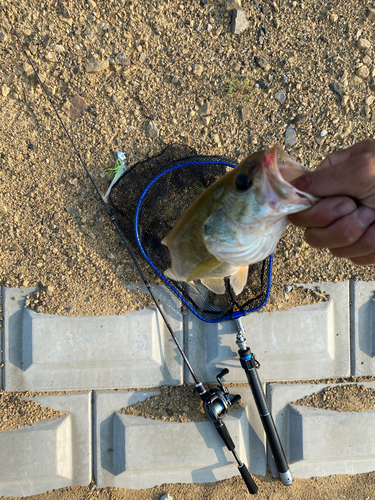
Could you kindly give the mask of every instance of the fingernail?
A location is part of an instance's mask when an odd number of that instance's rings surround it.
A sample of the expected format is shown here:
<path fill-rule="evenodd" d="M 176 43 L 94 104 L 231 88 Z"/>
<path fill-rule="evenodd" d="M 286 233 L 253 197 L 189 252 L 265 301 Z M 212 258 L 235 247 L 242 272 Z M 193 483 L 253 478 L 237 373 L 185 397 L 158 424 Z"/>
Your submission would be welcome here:
<path fill-rule="evenodd" d="M 332 212 L 335 217 L 339 218 L 347 215 L 351 213 L 355 210 L 357 206 L 354 200 L 344 200 L 346 201 L 342 201 L 332 208 Z"/>
<path fill-rule="evenodd" d="M 375 210 L 372 209 L 367 207 L 362 207 L 358 209 L 358 214 L 357 219 L 360 226 L 364 228 L 368 228 L 371 223 L 375 221 Z"/>

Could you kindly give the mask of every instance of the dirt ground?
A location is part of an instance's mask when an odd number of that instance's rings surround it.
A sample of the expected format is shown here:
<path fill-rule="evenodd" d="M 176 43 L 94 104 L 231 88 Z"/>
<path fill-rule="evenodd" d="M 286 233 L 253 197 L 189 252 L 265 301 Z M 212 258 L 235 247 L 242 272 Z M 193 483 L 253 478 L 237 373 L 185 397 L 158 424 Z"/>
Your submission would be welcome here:
<path fill-rule="evenodd" d="M 375 24 L 366 17 L 366 3 L 361 1 L 329 2 L 321 1 L 241 0 L 250 26 L 239 35 L 231 33 L 231 11 L 224 0 L 192 1 L 144 0 L 6 1 L 1 4 L 32 58 L 40 76 L 101 193 L 110 185 L 106 169 L 111 165 L 109 151 L 120 150 L 126 154 L 128 166 L 158 153 L 170 143 L 181 142 L 194 147 L 201 154 L 219 154 L 239 160 L 251 152 L 290 140 L 290 123 L 295 127 L 296 143 L 286 150 L 295 159 L 313 169 L 329 152 L 375 136 Z M 0 10 L 0 284 L 9 287 L 35 287 L 39 290 L 27 303 L 39 312 L 71 316 L 121 314 L 152 305 L 149 296 L 125 289 L 124 285 L 142 283 L 130 258 L 122 246 L 94 190 L 15 37 L 10 24 Z M 284 233 L 274 255 L 273 290 L 266 310 L 286 309 L 292 306 L 326 299 L 323 288 L 314 292 L 296 287 L 296 283 L 374 279 L 373 265 L 362 268 L 331 256 L 327 251 L 312 249 L 303 241 L 303 231 L 290 226 Z M 365 474 L 296 480 L 289 489 L 269 477 L 256 479 L 260 486 L 259 499 L 375 499 L 375 474 Z M 175 499 L 241 499 L 246 495 L 242 480 L 235 478 L 212 485 L 164 485 L 141 491 L 73 487 L 29 498 L 78 499 L 88 498 L 158 499 L 167 491 Z M 38 405 L 22 402 L 19 394 L 0 393 L 0 431 L 52 416 L 48 411 L 39 415 Z M 360 399 L 353 407 L 343 406 L 344 411 L 361 411 Z M 146 270 L 146 278 L 156 283 L 154 274 Z M 333 392 L 332 401 L 338 401 L 343 394 Z"/>

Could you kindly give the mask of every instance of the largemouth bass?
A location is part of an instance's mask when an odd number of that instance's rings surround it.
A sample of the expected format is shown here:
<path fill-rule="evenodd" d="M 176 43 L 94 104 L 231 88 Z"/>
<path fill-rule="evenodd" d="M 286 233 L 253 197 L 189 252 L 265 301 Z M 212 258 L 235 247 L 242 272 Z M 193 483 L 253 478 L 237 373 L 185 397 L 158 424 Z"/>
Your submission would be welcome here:
<path fill-rule="evenodd" d="M 207 188 L 179 218 L 171 231 L 161 242 L 169 248 L 172 266 L 164 272 L 165 276 L 177 281 L 191 282 L 199 279 L 210 290 L 218 294 L 225 293 L 224 277 L 229 277 L 231 286 L 236 295 L 242 292 L 247 280 L 248 266 L 261 261 L 269 256 L 273 252 L 282 233 L 288 223 L 288 215 L 304 210 L 313 205 L 318 199 L 293 187 L 289 182 L 309 171 L 306 167 L 288 158 L 280 146 L 276 146 L 268 150 L 255 153 L 242 160 L 240 164 Z"/>

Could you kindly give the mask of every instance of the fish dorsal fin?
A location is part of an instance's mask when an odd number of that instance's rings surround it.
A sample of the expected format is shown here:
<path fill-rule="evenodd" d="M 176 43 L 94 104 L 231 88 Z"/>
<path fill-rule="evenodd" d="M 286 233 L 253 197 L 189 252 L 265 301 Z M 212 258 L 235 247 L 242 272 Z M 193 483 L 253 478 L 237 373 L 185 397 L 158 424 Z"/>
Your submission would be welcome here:
<path fill-rule="evenodd" d="M 197 266 L 189 275 L 186 281 L 190 281 L 194 280 L 199 279 L 203 276 L 214 270 L 214 269 L 222 264 L 222 262 L 218 261 L 215 257 L 211 257 Z"/>
<path fill-rule="evenodd" d="M 211 278 L 201 279 L 201 283 L 205 286 L 211 291 L 217 294 L 224 294 L 225 292 L 225 286 L 224 279 L 219 277 L 217 278 Z"/>
<path fill-rule="evenodd" d="M 242 266 L 237 269 L 230 277 L 230 283 L 232 287 L 235 294 L 237 295 L 241 293 L 245 286 L 247 281 L 248 271 L 248 267 L 250 266 Z"/>

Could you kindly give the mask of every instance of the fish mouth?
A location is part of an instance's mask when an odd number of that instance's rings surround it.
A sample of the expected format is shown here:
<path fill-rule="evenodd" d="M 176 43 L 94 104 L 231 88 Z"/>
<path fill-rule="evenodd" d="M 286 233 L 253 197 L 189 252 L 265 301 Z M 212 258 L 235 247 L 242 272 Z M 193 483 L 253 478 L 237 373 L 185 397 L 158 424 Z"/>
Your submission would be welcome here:
<path fill-rule="evenodd" d="M 263 188 L 271 201 L 277 198 L 284 200 L 289 200 L 290 204 L 310 206 L 315 203 L 318 199 L 311 195 L 295 188 L 291 183 L 295 179 L 311 171 L 301 164 L 289 158 L 280 146 L 276 145 L 269 150 L 265 152 L 262 161 L 263 166 L 266 173 Z"/>

